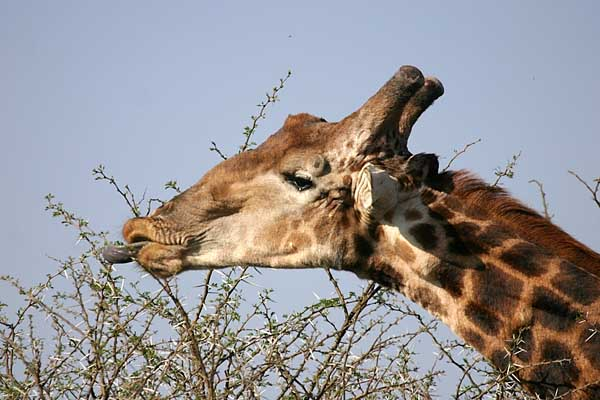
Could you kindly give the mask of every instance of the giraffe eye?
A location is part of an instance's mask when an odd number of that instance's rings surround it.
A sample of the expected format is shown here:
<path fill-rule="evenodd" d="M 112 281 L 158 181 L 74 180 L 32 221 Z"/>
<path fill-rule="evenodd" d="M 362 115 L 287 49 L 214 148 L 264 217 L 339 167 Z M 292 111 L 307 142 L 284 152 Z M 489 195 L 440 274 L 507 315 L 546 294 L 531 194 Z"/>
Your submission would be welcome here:
<path fill-rule="evenodd" d="M 300 176 L 296 174 L 286 174 L 285 177 L 286 181 L 295 186 L 295 188 L 299 191 L 303 191 L 309 189 L 313 186 L 313 184 L 312 180 L 308 177 L 304 176 Z"/>

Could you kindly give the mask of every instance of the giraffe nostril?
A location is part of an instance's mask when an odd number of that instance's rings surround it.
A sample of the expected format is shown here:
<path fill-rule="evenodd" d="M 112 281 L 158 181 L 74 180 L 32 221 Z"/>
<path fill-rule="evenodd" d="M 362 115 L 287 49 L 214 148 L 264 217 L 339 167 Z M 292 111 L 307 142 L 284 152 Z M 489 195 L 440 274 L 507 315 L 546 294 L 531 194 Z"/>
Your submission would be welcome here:
<path fill-rule="evenodd" d="M 143 235 L 137 234 L 136 234 L 129 238 L 128 243 L 133 244 L 142 242 L 146 242 L 151 241 L 149 237 Z"/>
<path fill-rule="evenodd" d="M 127 243 L 136 243 L 148 241 L 154 241 L 154 230 L 151 223 L 149 218 L 133 218 L 126 222 L 123 228 L 123 237 Z"/>

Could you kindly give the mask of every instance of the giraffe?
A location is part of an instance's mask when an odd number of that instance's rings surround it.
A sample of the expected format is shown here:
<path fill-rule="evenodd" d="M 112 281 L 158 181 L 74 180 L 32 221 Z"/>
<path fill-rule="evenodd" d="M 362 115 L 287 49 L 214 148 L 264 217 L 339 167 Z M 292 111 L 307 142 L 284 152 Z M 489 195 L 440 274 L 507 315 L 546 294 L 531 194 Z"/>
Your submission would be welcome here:
<path fill-rule="evenodd" d="M 306 113 L 288 116 L 282 128 L 258 147 L 221 162 L 194 185 L 154 211 L 150 216 L 130 219 L 123 226 L 124 246 L 107 246 L 102 254 L 108 263 L 136 262 L 156 276 L 167 277 L 189 270 L 248 265 L 275 268 L 330 268 L 351 272 L 397 290 L 439 318 L 502 371 L 510 371 L 528 390 L 542 398 L 600 399 L 600 256 L 546 219 L 496 187 L 489 186 L 467 171 L 439 172 L 435 154 L 412 154 L 406 145 L 416 119 L 445 91 L 437 78 L 426 77 L 416 67 L 403 66 L 358 110 L 336 123 Z"/>

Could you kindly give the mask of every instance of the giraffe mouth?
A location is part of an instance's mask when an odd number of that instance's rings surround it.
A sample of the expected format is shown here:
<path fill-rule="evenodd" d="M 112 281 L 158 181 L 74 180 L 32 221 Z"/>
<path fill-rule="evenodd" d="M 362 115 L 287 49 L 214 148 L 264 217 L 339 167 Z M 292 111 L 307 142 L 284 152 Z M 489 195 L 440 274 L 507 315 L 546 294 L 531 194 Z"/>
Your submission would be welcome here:
<path fill-rule="evenodd" d="M 207 228 L 196 232 L 192 234 L 181 229 L 173 228 L 173 222 L 163 218 L 154 216 L 149 217 L 139 217 L 128 220 L 123 227 L 123 235 L 126 245 L 106 245 L 101 252 L 102 258 L 109 264 L 121 264 L 136 262 L 144 268 L 160 276 L 170 276 L 179 272 L 189 251 L 199 248 L 206 238 Z M 160 266 L 165 264 L 166 268 Z"/>
<path fill-rule="evenodd" d="M 102 249 L 102 256 L 107 263 L 116 264 L 121 264 L 135 261 L 139 261 L 138 255 L 145 249 L 158 246 L 171 247 L 180 247 L 184 244 L 184 240 L 179 240 L 181 235 L 173 234 L 163 222 L 151 217 L 142 217 L 128 220 L 123 228 L 123 234 L 126 244 L 122 245 L 108 245 Z"/>

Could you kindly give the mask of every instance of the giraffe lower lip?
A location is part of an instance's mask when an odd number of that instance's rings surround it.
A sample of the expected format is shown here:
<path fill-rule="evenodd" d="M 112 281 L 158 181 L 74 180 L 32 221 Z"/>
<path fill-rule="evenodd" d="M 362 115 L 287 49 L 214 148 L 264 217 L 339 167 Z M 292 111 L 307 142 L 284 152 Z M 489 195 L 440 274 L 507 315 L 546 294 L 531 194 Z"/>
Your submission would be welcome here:
<path fill-rule="evenodd" d="M 116 264 L 120 264 L 132 262 L 141 248 L 150 243 L 152 243 L 148 241 L 141 242 L 137 242 L 132 244 L 120 246 L 116 246 L 112 245 L 107 246 L 102 249 L 102 256 L 107 263 Z"/>

